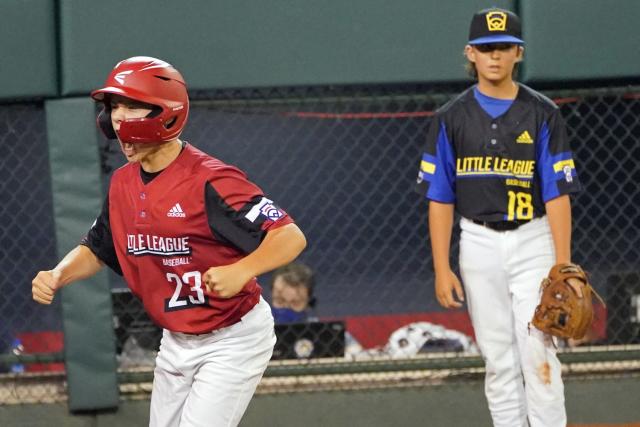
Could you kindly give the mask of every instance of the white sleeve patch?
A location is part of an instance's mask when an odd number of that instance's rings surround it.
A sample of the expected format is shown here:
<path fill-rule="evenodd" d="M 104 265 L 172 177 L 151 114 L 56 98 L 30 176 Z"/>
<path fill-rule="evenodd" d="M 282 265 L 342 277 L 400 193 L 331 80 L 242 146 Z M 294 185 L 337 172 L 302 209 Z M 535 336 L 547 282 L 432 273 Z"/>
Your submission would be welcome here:
<path fill-rule="evenodd" d="M 259 203 L 253 206 L 249 212 L 245 216 L 249 221 L 253 222 L 257 219 L 259 215 L 264 215 L 268 219 L 274 221 L 280 218 L 285 214 L 274 205 L 272 200 L 262 197 Z"/>

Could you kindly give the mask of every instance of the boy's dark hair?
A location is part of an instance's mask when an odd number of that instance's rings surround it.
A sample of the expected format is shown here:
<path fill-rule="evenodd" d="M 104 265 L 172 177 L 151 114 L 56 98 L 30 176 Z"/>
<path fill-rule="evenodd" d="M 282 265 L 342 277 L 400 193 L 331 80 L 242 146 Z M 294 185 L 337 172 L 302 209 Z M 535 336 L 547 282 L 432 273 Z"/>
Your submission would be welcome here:
<path fill-rule="evenodd" d="M 270 285 L 272 289 L 273 285 L 277 277 L 279 277 L 289 285 L 295 287 L 304 287 L 308 290 L 309 302 L 309 306 L 312 307 L 315 305 L 315 298 L 313 295 L 315 284 L 315 276 L 311 268 L 304 264 L 298 262 L 296 263 L 291 263 L 275 270 L 272 275 Z"/>

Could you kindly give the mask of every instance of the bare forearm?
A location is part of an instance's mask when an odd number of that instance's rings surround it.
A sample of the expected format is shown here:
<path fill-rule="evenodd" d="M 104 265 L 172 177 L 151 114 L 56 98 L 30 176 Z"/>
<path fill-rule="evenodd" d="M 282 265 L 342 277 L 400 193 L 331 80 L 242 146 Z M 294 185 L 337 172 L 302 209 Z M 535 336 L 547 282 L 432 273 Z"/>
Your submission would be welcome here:
<path fill-rule="evenodd" d="M 545 205 L 552 236 L 556 253 L 556 263 L 567 263 L 571 261 L 571 231 L 572 223 L 570 199 L 568 195 L 564 195 L 551 200 Z"/>
<path fill-rule="evenodd" d="M 306 238 L 300 229 L 294 224 L 289 224 L 268 232 L 266 236 L 258 248 L 253 252 L 238 262 L 255 276 L 265 273 L 293 261 L 302 251 L 306 246 Z"/>
<path fill-rule="evenodd" d="M 64 286 L 73 282 L 87 278 L 92 276 L 102 269 L 104 264 L 97 258 L 89 248 L 83 245 L 79 245 L 68 253 L 58 264 L 54 269 L 60 272 L 60 286 Z"/>
<path fill-rule="evenodd" d="M 445 272 L 450 270 L 449 258 L 451 237 L 452 233 L 454 210 L 454 205 L 430 201 L 429 206 L 429 227 L 435 273 Z"/>

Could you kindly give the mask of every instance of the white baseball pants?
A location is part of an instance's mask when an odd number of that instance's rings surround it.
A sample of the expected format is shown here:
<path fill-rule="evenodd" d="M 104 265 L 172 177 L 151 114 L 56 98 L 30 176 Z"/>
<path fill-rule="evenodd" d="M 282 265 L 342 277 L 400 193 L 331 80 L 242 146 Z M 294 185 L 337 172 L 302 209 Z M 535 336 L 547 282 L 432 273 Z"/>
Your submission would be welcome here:
<path fill-rule="evenodd" d="M 259 303 L 236 324 L 207 334 L 191 335 L 164 330 L 159 352 L 156 361 L 150 411 L 150 427 L 189 427 L 193 426 L 226 427 L 238 425 L 270 360 L 275 342 L 274 323 L 269 304 L 261 298 Z"/>
<path fill-rule="evenodd" d="M 486 364 L 485 393 L 495 427 L 527 426 L 527 418 L 531 427 L 547 427 L 566 426 L 566 413 L 564 405 L 564 389 L 561 377 L 561 367 L 552 342 L 532 326 L 528 327 L 540 298 L 540 283 L 555 262 L 555 251 L 547 217 L 535 219 L 513 231 L 495 231 L 464 218 L 461 221 L 460 255 L 459 264 L 469 310 L 477 341 Z"/>

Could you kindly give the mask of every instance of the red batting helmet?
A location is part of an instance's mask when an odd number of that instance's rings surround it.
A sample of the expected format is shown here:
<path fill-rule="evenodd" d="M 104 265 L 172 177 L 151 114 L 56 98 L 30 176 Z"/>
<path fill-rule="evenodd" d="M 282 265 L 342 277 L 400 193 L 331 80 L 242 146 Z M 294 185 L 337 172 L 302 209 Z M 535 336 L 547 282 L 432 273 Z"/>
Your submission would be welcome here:
<path fill-rule="evenodd" d="M 181 74 L 171 65 L 164 61 L 150 57 L 138 56 L 121 61 L 116 65 L 107 78 L 104 87 L 90 93 L 93 99 L 104 103 L 104 107 L 98 116 L 98 125 L 107 137 L 111 139 L 118 137 L 122 142 L 131 143 L 144 143 L 165 142 L 177 138 L 185 126 L 188 114 L 189 104 L 188 96 L 185 82 Z M 117 135 L 112 126 L 111 119 L 111 106 L 108 97 L 115 94 L 151 105 L 156 107 L 147 117 L 135 119 L 129 119 L 122 122 Z"/>

